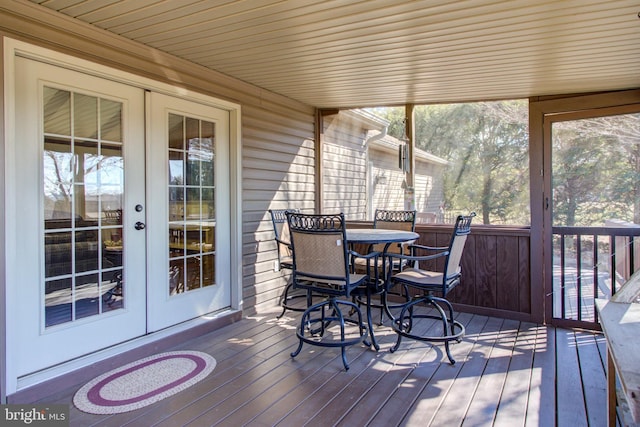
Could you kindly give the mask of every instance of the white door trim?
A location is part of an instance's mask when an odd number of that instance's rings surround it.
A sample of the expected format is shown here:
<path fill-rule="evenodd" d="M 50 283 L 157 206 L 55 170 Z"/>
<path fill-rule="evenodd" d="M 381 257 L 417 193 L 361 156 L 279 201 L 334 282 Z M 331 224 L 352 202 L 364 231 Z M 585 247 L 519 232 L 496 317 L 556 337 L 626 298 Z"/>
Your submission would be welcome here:
<path fill-rule="evenodd" d="M 177 97 L 181 97 L 228 111 L 230 118 L 229 138 L 230 142 L 230 181 L 231 237 L 230 257 L 232 269 L 230 281 L 231 289 L 231 310 L 242 310 L 242 258 L 241 127 L 241 105 L 219 99 L 119 70 L 27 43 L 3 37 L 4 81 L 4 158 L 0 159 L 4 164 L 4 175 L 0 178 L 4 197 L 2 202 L 5 208 L 17 199 L 16 187 L 7 185 L 7 177 L 11 177 L 16 173 L 12 160 L 15 155 L 16 145 L 15 112 L 15 57 L 19 56 L 32 59 L 140 88 Z M 78 361 L 71 361 L 54 369 L 42 371 L 29 378 L 17 378 L 15 364 L 16 353 L 9 351 L 15 347 L 17 331 L 8 329 L 4 318 L 0 318 L 0 331 L 4 332 L 4 341 L 0 338 L 0 350 L 3 354 L 0 358 L 0 402 L 4 402 L 6 397 L 27 386 L 78 368 Z M 4 222 L 0 231 L 0 235 L 4 234 L 4 245 L 0 246 L 0 255 L 4 261 L 4 271 L 0 270 L 3 279 L 0 291 L 0 305 L 6 312 L 7 317 L 12 316 L 19 309 L 15 288 L 6 284 L 15 283 L 16 271 L 12 268 L 18 255 L 14 249 L 19 234 L 13 225 L 16 221 L 15 214 L 4 209 Z M 83 358 L 81 364 L 85 365 L 104 358 L 109 351 Z M 154 338 L 155 334 L 141 338 L 139 343 L 135 340 L 128 344 L 133 348 Z M 118 347 L 113 350 L 119 352 L 123 351 L 123 347 Z M 162 338 L 162 334 L 158 334 L 157 339 Z"/>

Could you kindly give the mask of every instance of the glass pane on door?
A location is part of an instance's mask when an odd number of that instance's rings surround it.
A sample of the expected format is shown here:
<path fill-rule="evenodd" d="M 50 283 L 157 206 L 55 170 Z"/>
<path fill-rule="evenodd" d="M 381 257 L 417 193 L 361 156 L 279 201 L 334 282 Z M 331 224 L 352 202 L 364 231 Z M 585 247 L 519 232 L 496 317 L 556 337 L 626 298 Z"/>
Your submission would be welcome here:
<path fill-rule="evenodd" d="M 124 185 L 122 122 L 122 103 L 52 87 L 44 87 L 43 96 L 44 138 L 43 157 L 44 235 L 44 310 L 45 328 L 97 315 L 124 307 L 123 278 L 123 233 L 122 216 Z"/>
<path fill-rule="evenodd" d="M 635 264 L 637 269 L 640 260 L 632 254 L 640 254 L 639 238 L 630 236 L 616 236 L 611 228 L 638 229 L 640 221 L 640 134 L 640 113 L 552 122 L 552 197 L 553 253 L 553 312 L 555 318 L 597 322 L 594 304 L 594 298 L 609 298 L 630 274 L 629 265 Z"/>
<path fill-rule="evenodd" d="M 215 284 L 215 175 L 214 171 L 215 151 L 215 123 L 176 114 L 169 114 L 168 161 L 169 245 L 168 249 L 169 265 L 169 294 L 173 295 L 195 290 Z"/>

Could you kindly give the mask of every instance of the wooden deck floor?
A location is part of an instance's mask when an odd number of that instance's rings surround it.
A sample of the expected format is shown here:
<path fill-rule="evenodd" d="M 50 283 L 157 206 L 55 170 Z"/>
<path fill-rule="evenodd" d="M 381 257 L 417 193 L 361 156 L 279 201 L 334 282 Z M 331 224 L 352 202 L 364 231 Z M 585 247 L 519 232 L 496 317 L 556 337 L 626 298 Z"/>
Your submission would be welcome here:
<path fill-rule="evenodd" d="M 448 363 L 441 347 L 404 340 L 398 352 L 390 353 L 388 349 L 395 341 L 395 334 L 386 326 L 376 327 L 376 333 L 382 348 L 377 353 L 361 345 L 350 347 L 346 353 L 352 367 L 346 373 L 343 368 L 339 350 L 307 346 L 294 360 L 288 354 L 298 346 L 294 333 L 296 313 L 288 312 L 284 318 L 276 321 L 275 314 L 244 319 L 220 330 L 181 344 L 179 348 L 208 352 L 216 358 L 217 366 L 209 377 L 192 387 L 160 402 L 136 411 L 108 416 L 93 415 L 80 412 L 71 405 L 70 422 L 72 426 L 212 426 L 303 426 L 393 426 L 397 425 L 434 426 L 606 426 L 605 345 L 602 334 L 565 330 L 514 321 L 462 313 L 457 317 L 468 329 L 462 343 L 452 345 L 452 352 L 458 362 L 453 366 Z M 70 403 L 77 386 L 42 399 L 43 403 Z"/>

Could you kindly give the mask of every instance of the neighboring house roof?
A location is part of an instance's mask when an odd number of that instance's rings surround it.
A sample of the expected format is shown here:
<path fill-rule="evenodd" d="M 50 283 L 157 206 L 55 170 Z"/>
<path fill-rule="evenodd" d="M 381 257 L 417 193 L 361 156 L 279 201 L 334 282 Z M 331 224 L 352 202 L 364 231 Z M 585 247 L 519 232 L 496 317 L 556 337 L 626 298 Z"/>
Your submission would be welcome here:
<path fill-rule="evenodd" d="M 392 136 L 386 135 L 380 139 L 375 139 L 371 140 L 370 145 L 373 148 L 394 153 L 398 153 L 398 148 L 403 142 Z M 416 160 L 421 160 L 432 163 L 443 165 L 448 165 L 448 161 L 416 147 L 414 151 Z M 379 131 L 369 131 L 367 140 L 369 140 L 382 132 Z"/>
<path fill-rule="evenodd" d="M 365 142 L 370 147 L 396 154 L 398 153 L 398 147 L 404 142 L 385 133 L 390 123 L 389 121 L 372 113 L 371 111 L 362 109 L 352 109 L 350 110 L 341 110 L 340 113 L 354 121 L 354 123 L 360 123 L 364 128 L 368 130 Z M 414 151 L 416 160 L 422 160 L 431 163 L 443 165 L 448 164 L 448 161 L 418 148 Z"/>

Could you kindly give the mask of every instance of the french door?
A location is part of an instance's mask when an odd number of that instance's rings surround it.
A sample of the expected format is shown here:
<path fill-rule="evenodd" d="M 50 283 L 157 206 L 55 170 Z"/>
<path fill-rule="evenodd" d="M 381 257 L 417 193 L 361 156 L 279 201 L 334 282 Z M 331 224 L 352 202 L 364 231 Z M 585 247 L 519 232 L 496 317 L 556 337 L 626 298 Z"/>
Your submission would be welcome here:
<path fill-rule="evenodd" d="M 230 253 L 229 166 L 229 115 L 227 111 L 158 93 L 149 93 L 150 114 L 148 164 L 161 166 L 148 169 L 148 185 L 149 197 L 155 200 L 154 209 L 148 211 L 149 235 L 153 236 L 154 244 L 149 245 L 148 275 L 149 279 L 148 308 L 149 331 L 153 331 L 230 306 Z"/>
<path fill-rule="evenodd" d="M 146 93 L 143 89 L 28 59 L 16 57 L 16 121 L 15 166 L 11 181 L 17 200 L 7 216 L 15 227 L 16 262 L 13 268 L 8 325 L 12 333 L 12 371 L 22 376 L 230 306 L 229 253 L 216 248 L 229 246 L 229 119 L 227 111 L 165 95 Z"/>

